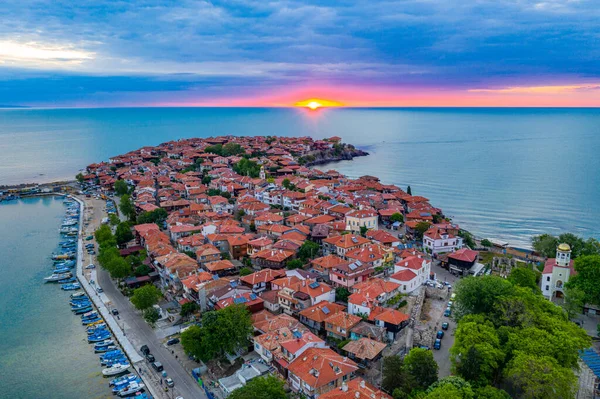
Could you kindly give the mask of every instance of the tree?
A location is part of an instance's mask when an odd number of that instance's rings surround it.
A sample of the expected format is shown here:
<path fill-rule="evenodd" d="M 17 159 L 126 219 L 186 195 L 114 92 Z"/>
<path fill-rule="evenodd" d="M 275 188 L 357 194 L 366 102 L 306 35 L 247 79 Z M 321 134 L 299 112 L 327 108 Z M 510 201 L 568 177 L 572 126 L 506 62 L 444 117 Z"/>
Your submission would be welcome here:
<path fill-rule="evenodd" d="M 158 310 L 153 307 L 151 307 L 143 311 L 143 315 L 145 320 L 152 326 L 157 322 L 160 317 Z"/>
<path fill-rule="evenodd" d="M 382 388 L 389 392 L 400 391 L 394 394 L 394 398 L 401 397 L 403 393 L 405 395 L 413 390 L 414 382 L 411 375 L 406 372 L 403 359 L 399 356 L 390 356 L 383 359 L 382 382 Z"/>
<path fill-rule="evenodd" d="M 390 217 L 390 221 L 393 223 L 397 222 L 402 223 L 404 220 L 404 218 L 402 214 L 398 212 L 394 212 Z"/>
<path fill-rule="evenodd" d="M 110 225 L 115 226 L 119 224 L 120 220 L 118 216 L 116 214 L 112 213 L 113 214 L 109 214 L 109 221 Z"/>
<path fill-rule="evenodd" d="M 129 195 L 125 194 L 121 196 L 120 205 L 119 209 L 120 209 L 123 214 L 131 220 L 135 219 L 136 211 L 135 213 L 135 208 L 133 204 Z"/>
<path fill-rule="evenodd" d="M 114 184 L 114 190 L 116 194 L 120 196 L 128 193 L 129 192 L 129 188 L 127 184 L 124 180 L 117 180 Z"/>
<path fill-rule="evenodd" d="M 109 226 L 107 225 L 101 225 L 95 232 L 95 237 L 97 242 L 100 244 L 110 239 L 114 238 Z"/>
<path fill-rule="evenodd" d="M 228 397 L 230 399 L 286 399 L 287 395 L 284 389 L 284 381 L 272 375 L 268 375 L 266 376 L 252 379 L 244 386 L 233 391 Z"/>
<path fill-rule="evenodd" d="M 148 266 L 144 264 L 142 264 L 134 269 L 134 273 L 136 277 L 146 276 L 147 275 L 152 272 L 152 269 Z"/>
<path fill-rule="evenodd" d="M 415 388 L 425 390 L 438 379 L 438 366 L 433 357 L 433 353 L 429 350 L 421 348 L 413 348 L 404 359 L 404 369 L 412 378 L 415 384 Z"/>
<path fill-rule="evenodd" d="M 228 156 L 238 155 L 244 152 L 244 150 L 240 144 L 236 143 L 226 143 L 222 148 L 222 155 L 227 157 Z"/>
<path fill-rule="evenodd" d="M 485 386 L 475 390 L 475 397 L 478 399 L 511 399 L 510 395 L 505 391 L 501 389 L 496 388 L 492 386 Z"/>
<path fill-rule="evenodd" d="M 291 183 L 289 179 L 288 178 L 284 178 L 286 179 L 283 179 L 282 184 L 283 187 L 289 190 L 291 186 Z"/>
<path fill-rule="evenodd" d="M 407 187 L 407 193 L 408 195 L 412 195 L 412 192 L 411 187 L 409 184 Z"/>
<path fill-rule="evenodd" d="M 241 305 L 231 305 L 223 309 L 216 311 L 204 312 L 202 319 L 202 327 L 188 329 L 182 335 L 182 342 L 184 349 L 187 353 L 205 361 L 212 359 L 219 355 L 232 352 L 239 348 L 247 345 L 249 338 L 252 334 L 252 323 L 249 312 L 245 306 Z"/>
<path fill-rule="evenodd" d="M 365 226 L 360 226 L 360 235 L 364 237 L 365 237 L 367 232 L 368 232 L 368 228 Z"/>
<path fill-rule="evenodd" d="M 557 247 L 559 243 L 557 238 L 551 235 L 547 234 L 543 234 L 541 235 L 532 237 L 532 246 L 535 251 L 548 258 L 554 257 Z"/>
<path fill-rule="evenodd" d="M 600 255 L 600 242 L 594 238 L 588 238 L 585 242 L 580 254 L 581 256 L 588 255 Z"/>
<path fill-rule="evenodd" d="M 463 315 L 472 314 L 491 313 L 494 309 L 500 298 L 510 296 L 513 292 L 513 287 L 510 282 L 499 277 L 493 276 L 469 277 L 459 280 L 454 287 L 456 296 L 454 306 L 454 316 L 460 319 Z"/>
<path fill-rule="evenodd" d="M 350 292 L 344 287 L 340 287 L 335 289 L 335 295 L 336 301 L 345 302 L 347 302 L 350 295 Z"/>
<path fill-rule="evenodd" d="M 493 246 L 492 242 L 490 240 L 486 239 L 482 239 L 480 242 L 480 244 L 484 247 L 489 248 Z"/>
<path fill-rule="evenodd" d="M 132 304 L 139 310 L 144 310 L 149 308 L 156 304 L 162 296 L 161 292 L 155 285 L 149 284 L 136 289 L 135 288 L 133 295 L 131 299 Z"/>
<path fill-rule="evenodd" d="M 299 259 L 292 259 L 286 263 L 286 268 L 290 270 L 303 268 L 304 263 Z"/>
<path fill-rule="evenodd" d="M 527 267 L 514 267 L 511 271 L 508 277 L 508 281 L 515 285 L 526 288 L 529 288 L 537 292 L 539 289 L 537 282 L 537 274 L 531 269 Z"/>
<path fill-rule="evenodd" d="M 260 174 L 260 166 L 256 162 L 243 158 L 235 164 L 234 164 L 233 168 L 235 172 L 243 176 L 248 176 L 254 178 L 258 178 Z"/>
<path fill-rule="evenodd" d="M 130 241 L 134 238 L 134 236 L 131 230 L 131 228 L 128 222 L 121 222 L 117 227 L 115 233 L 115 238 L 117 242 L 118 245 L 122 245 Z"/>
<path fill-rule="evenodd" d="M 195 302 L 188 302 L 183 304 L 181 308 L 180 315 L 183 317 L 187 317 L 200 310 L 200 309 L 199 305 Z"/>
<path fill-rule="evenodd" d="M 252 274 L 253 272 L 254 271 L 250 268 L 248 267 L 244 267 L 240 269 L 239 273 L 240 277 L 246 276 Z"/>
<path fill-rule="evenodd" d="M 424 233 L 429 229 L 430 225 L 428 222 L 420 221 L 422 222 L 417 223 L 417 224 L 415 227 L 416 236 L 420 238 L 422 238 Z"/>
<path fill-rule="evenodd" d="M 123 258 L 119 256 L 119 257 L 113 259 L 110 263 L 108 269 L 111 277 L 115 279 L 120 280 L 130 275 L 132 270 L 130 264 Z"/>
<path fill-rule="evenodd" d="M 298 258 L 304 261 L 315 258 L 319 253 L 320 245 L 315 242 L 310 240 L 306 240 L 299 249 L 297 254 Z"/>
<path fill-rule="evenodd" d="M 574 268 L 577 273 L 575 276 L 571 276 L 567 286 L 573 288 L 578 288 L 585 293 L 584 301 L 588 303 L 600 304 L 600 284 L 598 283 L 600 280 L 600 255 L 586 255 L 576 259 L 574 263 Z"/>
<path fill-rule="evenodd" d="M 154 223 L 158 225 L 162 225 L 168 216 L 168 214 L 166 210 L 162 208 L 158 208 L 152 211 L 144 212 L 138 216 L 137 220 L 137 224 Z"/>
<path fill-rule="evenodd" d="M 546 356 L 538 356 L 521 353 L 518 353 L 514 359 L 509 362 L 505 373 L 506 379 L 513 397 L 528 399 L 565 398 L 574 398 L 577 384 L 577 379 L 571 369 L 560 366 L 554 358 Z"/>
<path fill-rule="evenodd" d="M 76 176 L 76 180 L 80 183 L 83 183 L 84 181 L 84 175 L 82 173 L 78 173 Z"/>
<path fill-rule="evenodd" d="M 454 376 L 449 376 L 438 381 L 432 384 L 426 391 L 427 394 L 426 399 L 474 399 L 474 393 L 470 384 L 462 378 Z"/>
<path fill-rule="evenodd" d="M 474 248 L 476 247 L 475 242 L 472 235 L 467 231 L 465 230 L 459 230 L 458 234 L 463 240 L 464 244 L 470 248 Z"/>
<path fill-rule="evenodd" d="M 565 290 L 564 301 L 561 307 L 566 311 L 568 319 L 572 319 L 576 316 L 582 314 L 585 303 L 585 292 L 576 286 L 572 287 L 567 286 Z"/>
<path fill-rule="evenodd" d="M 485 386 L 492 382 L 502 366 L 505 355 L 500 346 L 500 340 L 497 334 L 496 329 L 490 321 L 485 321 L 483 316 L 475 315 L 471 315 L 465 317 L 459 324 L 455 333 L 455 342 L 450 350 L 452 363 L 456 373 L 476 386 Z"/>

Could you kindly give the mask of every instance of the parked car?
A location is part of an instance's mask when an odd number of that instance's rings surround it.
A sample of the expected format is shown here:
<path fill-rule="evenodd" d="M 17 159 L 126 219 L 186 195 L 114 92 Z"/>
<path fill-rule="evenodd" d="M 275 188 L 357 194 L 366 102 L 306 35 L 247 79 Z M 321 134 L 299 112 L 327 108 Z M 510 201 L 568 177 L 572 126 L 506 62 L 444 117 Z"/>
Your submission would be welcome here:
<path fill-rule="evenodd" d="M 448 330 L 449 326 L 449 323 L 445 322 L 441 324 L 443 325 L 441 326 L 442 330 Z"/>
<path fill-rule="evenodd" d="M 140 349 L 141 353 L 144 355 L 146 355 L 150 353 L 150 350 L 148 346 L 147 345 L 143 345 Z"/>
<path fill-rule="evenodd" d="M 96 290 L 97 290 L 98 293 L 103 293 L 103 290 L 99 285 Z"/>
<path fill-rule="evenodd" d="M 174 380 L 173 382 L 172 378 L 168 377 L 165 381 L 166 381 L 166 385 L 171 388 L 175 387 L 174 386 Z"/>
<path fill-rule="evenodd" d="M 429 347 L 425 345 L 420 345 L 419 348 L 421 349 L 430 350 L 430 347 Z"/>
<path fill-rule="evenodd" d="M 445 313 L 444 311 L 444 316 L 449 317 L 451 316 L 451 308 L 446 308 Z"/>
<path fill-rule="evenodd" d="M 177 338 L 172 338 L 168 340 L 166 344 L 167 345 L 169 346 L 172 345 L 179 343 L 181 341 Z"/>
<path fill-rule="evenodd" d="M 441 340 L 442 338 L 443 340 L 444 335 L 444 331 L 440 330 L 439 330 L 436 335 L 436 338 Z"/>
<path fill-rule="evenodd" d="M 154 363 L 156 360 L 153 354 L 149 353 L 145 355 L 146 358 L 150 363 Z"/>
<path fill-rule="evenodd" d="M 159 362 L 156 361 L 151 364 L 154 369 L 158 372 L 160 372 L 164 370 L 164 369 L 163 365 Z"/>
<path fill-rule="evenodd" d="M 436 339 L 434 343 L 434 344 L 433 348 L 437 350 L 441 349 L 441 339 Z"/>
<path fill-rule="evenodd" d="M 119 313 L 118 309 L 112 309 L 111 312 L 113 315 L 118 315 Z"/>

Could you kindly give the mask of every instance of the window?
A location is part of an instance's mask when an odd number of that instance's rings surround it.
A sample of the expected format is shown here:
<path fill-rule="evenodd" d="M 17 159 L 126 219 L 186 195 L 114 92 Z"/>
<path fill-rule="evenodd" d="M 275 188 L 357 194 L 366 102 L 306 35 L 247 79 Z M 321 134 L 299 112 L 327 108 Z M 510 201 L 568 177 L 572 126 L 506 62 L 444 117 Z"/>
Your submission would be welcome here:
<path fill-rule="evenodd" d="M 550 277 L 549 275 L 547 278 L 548 283 L 549 282 L 551 278 Z"/>
<path fill-rule="evenodd" d="M 546 285 L 545 289 L 548 291 L 549 289 L 549 285 Z"/>

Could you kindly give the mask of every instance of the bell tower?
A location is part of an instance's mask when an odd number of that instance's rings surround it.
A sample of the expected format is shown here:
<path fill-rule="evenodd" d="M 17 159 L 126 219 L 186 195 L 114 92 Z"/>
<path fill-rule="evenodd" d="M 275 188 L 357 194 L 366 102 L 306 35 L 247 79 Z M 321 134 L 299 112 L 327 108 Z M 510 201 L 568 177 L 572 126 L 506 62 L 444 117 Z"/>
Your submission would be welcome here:
<path fill-rule="evenodd" d="M 569 245 L 565 243 L 561 243 L 557 248 L 556 255 L 556 265 L 558 266 L 565 267 L 569 267 L 570 263 L 571 251 L 571 249 Z"/>
<path fill-rule="evenodd" d="M 266 179 L 266 173 L 265 175 L 264 165 L 261 165 L 259 177 L 263 180 Z"/>

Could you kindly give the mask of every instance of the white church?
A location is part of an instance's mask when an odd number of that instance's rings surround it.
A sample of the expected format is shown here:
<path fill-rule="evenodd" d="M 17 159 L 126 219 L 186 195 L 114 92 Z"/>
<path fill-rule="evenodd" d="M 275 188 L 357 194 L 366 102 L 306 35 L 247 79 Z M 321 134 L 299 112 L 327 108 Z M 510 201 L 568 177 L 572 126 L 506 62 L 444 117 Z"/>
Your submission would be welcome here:
<path fill-rule="evenodd" d="M 576 274 L 573 265 L 573 260 L 571 260 L 571 249 L 569 245 L 565 243 L 563 243 L 558 246 L 556 253 L 556 258 L 551 258 L 546 261 L 544 269 L 542 273 L 541 287 L 542 293 L 547 299 L 552 300 L 556 298 L 562 298 L 564 295 L 564 288 L 570 277 Z"/>

